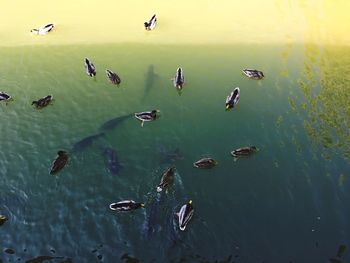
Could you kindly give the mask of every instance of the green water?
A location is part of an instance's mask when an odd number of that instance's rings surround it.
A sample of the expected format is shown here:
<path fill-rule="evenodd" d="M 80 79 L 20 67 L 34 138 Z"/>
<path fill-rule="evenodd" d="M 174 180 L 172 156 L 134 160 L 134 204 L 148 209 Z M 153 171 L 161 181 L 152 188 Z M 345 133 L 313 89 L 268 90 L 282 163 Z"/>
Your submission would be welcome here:
<path fill-rule="evenodd" d="M 69 257 L 74 262 L 132 262 L 131 257 L 143 262 L 213 262 L 220 260 L 227 262 L 326 262 L 335 255 L 340 244 L 349 245 L 350 228 L 349 211 L 349 103 L 349 49 L 308 46 L 268 46 L 246 45 L 218 46 L 173 46 L 121 44 L 94 46 L 57 46 L 1 48 L 0 53 L 0 90 L 8 93 L 15 99 L 7 104 L 1 103 L 0 180 L 0 213 L 10 218 L 0 229 L 0 258 L 5 262 L 23 261 L 43 255 Z M 49 169 L 58 149 L 70 151 L 75 143 L 88 136 L 99 133 L 99 127 L 110 119 L 127 114 L 159 108 L 161 114 L 160 118 L 142 127 L 135 118 L 127 119 L 81 152 L 70 154 L 69 164 L 55 177 L 49 175 Z M 172 215 L 189 199 L 193 200 L 195 214 L 186 231 L 180 233 Z M 164 170 L 174 164 L 177 169 L 176 179 L 169 193 L 157 199 L 155 189 Z M 135 211 L 129 214 L 116 214 L 109 210 L 109 204 L 124 199 L 132 199 L 146 202 L 146 209 Z M 102 153 L 105 146 L 115 149 L 122 167 L 117 175 L 111 174 Z M 234 162 L 230 154 L 233 149 L 254 144 L 261 150 L 249 158 Z M 242 90 L 237 109 L 225 112 L 225 98 L 237 85 Z M 180 97 L 173 87 L 171 79 L 174 75 L 177 67 L 183 67 L 186 84 Z M 212 170 L 197 170 L 191 165 L 194 161 L 209 156 L 214 158 L 220 163 Z M 262 70 L 266 77 L 259 81 L 251 80 L 242 75 L 242 68 L 256 68 Z M 41 110 L 34 109 L 30 102 L 50 94 L 54 96 L 53 104 Z M 96 80 L 86 76 L 83 62 L 85 57 L 90 58 L 97 68 Z M 117 72 L 123 82 L 118 88 L 108 82 L 104 72 L 107 68 Z M 165 156 L 177 150 L 179 157 L 172 161 Z M 3 252 L 7 248 L 15 249 L 14 255 Z M 344 262 L 350 257 L 345 251 Z M 63 262 L 52 258 L 51 262 Z"/>

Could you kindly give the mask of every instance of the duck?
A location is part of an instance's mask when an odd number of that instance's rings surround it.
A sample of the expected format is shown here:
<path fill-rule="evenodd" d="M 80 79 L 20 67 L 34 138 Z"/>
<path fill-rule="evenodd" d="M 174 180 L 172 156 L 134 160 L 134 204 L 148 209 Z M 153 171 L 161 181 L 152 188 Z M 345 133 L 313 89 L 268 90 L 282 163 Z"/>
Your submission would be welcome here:
<path fill-rule="evenodd" d="M 96 76 L 96 70 L 94 64 L 87 58 L 85 58 L 85 67 L 87 75 L 89 75 L 91 77 Z"/>
<path fill-rule="evenodd" d="M 141 126 L 143 127 L 145 121 L 152 121 L 156 119 L 157 117 L 157 113 L 161 112 L 158 110 L 153 110 L 151 111 L 142 112 L 138 113 L 135 113 L 135 118 L 141 121 Z"/>
<path fill-rule="evenodd" d="M 147 22 L 144 22 L 144 26 L 147 31 L 153 30 L 155 28 L 157 21 L 156 15 L 154 14 L 151 19 Z"/>
<path fill-rule="evenodd" d="M 233 156 L 235 161 L 240 157 L 245 157 L 249 156 L 258 151 L 258 148 L 255 146 L 248 146 L 246 147 L 238 148 L 238 149 L 231 151 L 231 155 Z"/>
<path fill-rule="evenodd" d="M 195 168 L 209 169 L 212 168 L 218 164 L 219 163 L 212 158 L 203 158 L 199 160 L 194 163 L 193 164 Z"/>
<path fill-rule="evenodd" d="M 188 223 L 193 216 L 194 212 L 194 209 L 192 205 L 192 200 L 189 200 L 188 203 L 187 203 L 181 207 L 180 211 L 177 213 L 176 214 L 178 218 L 179 227 L 181 231 L 184 231 Z"/>
<path fill-rule="evenodd" d="M 34 101 L 32 102 L 32 106 L 33 105 L 37 108 L 41 108 L 45 107 L 53 100 L 53 96 L 52 95 L 48 95 L 44 97 L 39 99 L 40 100 Z"/>
<path fill-rule="evenodd" d="M 8 219 L 6 216 L 0 215 L 0 226 L 4 224 Z"/>
<path fill-rule="evenodd" d="M 157 187 L 157 192 L 161 192 L 165 189 L 171 184 L 174 179 L 174 177 L 176 169 L 175 167 L 170 167 L 164 172 L 161 178 L 161 180 L 158 186 Z"/>
<path fill-rule="evenodd" d="M 68 160 L 68 155 L 66 151 L 61 150 L 57 152 L 57 156 L 58 155 L 56 158 L 52 163 L 50 170 L 50 174 L 53 175 L 54 175 L 62 169 L 63 169 L 66 164 Z"/>
<path fill-rule="evenodd" d="M 120 78 L 117 74 L 112 71 L 108 69 L 106 69 L 106 73 L 107 77 L 110 81 L 112 84 L 119 85 L 121 83 L 121 79 Z"/>
<path fill-rule="evenodd" d="M 240 90 L 239 87 L 237 87 L 227 96 L 225 106 L 226 104 L 226 110 L 230 110 L 230 109 L 235 107 L 238 103 L 239 98 L 240 94 Z"/>
<path fill-rule="evenodd" d="M 255 69 L 243 69 L 243 73 L 249 78 L 259 80 L 263 78 L 264 76 L 263 72 Z"/>
<path fill-rule="evenodd" d="M 120 212 L 125 212 L 134 210 L 140 208 L 144 208 L 144 203 L 136 202 L 133 200 L 125 200 L 115 203 L 111 203 L 109 207 L 111 208 L 109 209 Z"/>
<path fill-rule="evenodd" d="M 180 66 L 179 68 L 177 68 L 175 76 L 172 80 L 173 80 L 173 84 L 176 89 L 181 90 L 182 90 L 184 83 L 184 75 L 183 70 Z"/>
<path fill-rule="evenodd" d="M 54 24 L 50 23 L 51 24 L 47 24 L 37 29 L 32 29 L 31 32 L 38 35 L 45 35 L 50 32 L 54 28 Z"/>
<path fill-rule="evenodd" d="M 0 90 L 0 101 L 3 101 L 7 102 L 13 98 L 8 94 L 4 92 L 1 92 Z"/>

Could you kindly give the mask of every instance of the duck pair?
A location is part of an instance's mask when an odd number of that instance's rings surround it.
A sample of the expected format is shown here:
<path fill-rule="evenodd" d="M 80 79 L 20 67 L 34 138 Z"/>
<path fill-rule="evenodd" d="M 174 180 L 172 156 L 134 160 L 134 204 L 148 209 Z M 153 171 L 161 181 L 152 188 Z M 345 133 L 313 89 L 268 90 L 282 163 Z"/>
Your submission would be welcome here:
<path fill-rule="evenodd" d="M 179 230 L 184 231 L 191 218 L 192 218 L 194 213 L 194 209 L 192 204 L 192 200 L 189 200 L 189 202 L 183 205 L 177 213 L 175 214 L 178 218 Z M 110 209 L 114 211 L 122 212 L 126 212 L 134 210 L 145 207 L 144 203 L 136 202 L 133 200 L 124 200 L 119 202 L 110 204 Z"/>
<path fill-rule="evenodd" d="M 93 63 L 87 58 L 85 58 L 84 64 L 85 66 L 86 74 L 90 76 L 91 77 L 95 77 L 96 75 L 96 69 Z M 121 79 L 120 78 L 116 73 L 109 69 L 105 69 L 107 70 L 105 71 L 108 79 L 111 83 L 115 85 L 119 85 L 121 83 Z"/>

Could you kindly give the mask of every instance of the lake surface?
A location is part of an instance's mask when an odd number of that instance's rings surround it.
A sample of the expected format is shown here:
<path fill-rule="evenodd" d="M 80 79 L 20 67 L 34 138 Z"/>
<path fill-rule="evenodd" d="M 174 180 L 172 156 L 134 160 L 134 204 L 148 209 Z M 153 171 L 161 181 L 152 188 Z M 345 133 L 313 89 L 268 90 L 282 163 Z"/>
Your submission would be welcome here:
<path fill-rule="evenodd" d="M 350 229 L 349 210 L 349 78 L 349 48 L 318 47 L 311 45 L 171 45 L 112 44 L 106 45 L 19 47 L 1 49 L 0 86 L 15 99 L 7 104 L 1 103 L 1 157 L 0 212 L 10 218 L 1 228 L 0 258 L 5 262 L 24 261 L 41 256 L 62 257 L 49 262 L 134 262 L 212 262 L 220 260 L 227 262 L 326 262 L 337 254 L 339 244 L 349 245 Z M 151 109 L 160 109 L 160 118 L 141 127 L 135 117 L 127 118 L 110 129 L 103 130 L 104 134 L 85 147 L 72 151 L 73 145 L 88 136 L 100 133 L 102 124 L 113 118 Z M 189 199 L 193 200 L 195 214 L 184 233 L 179 231 L 174 215 Z M 146 208 L 126 214 L 117 214 L 108 209 L 109 204 L 124 199 L 146 202 Z M 157 197 L 155 189 L 163 172 L 172 165 L 177 167 L 176 179 L 168 193 Z M 69 164 L 56 176 L 49 175 L 50 164 L 60 149 L 70 152 Z M 231 150 L 248 145 L 255 145 L 261 150 L 249 158 L 234 161 L 230 154 Z M 121 167 L 117 175 L 110 172 L 103 150 L 107 147 L 116 151 Z M 225 97 L 237 86 L 241 88 L 241 95 L 237 108 L 225 112 Z M 171 79 L 180 65 L 184 70 L 186 84 L 181 95 L 173 88 Z M 192 167 L 193 162 L 209 155 L 220 163 L 212 170 L 199 170 Z M 249 79 L 240 72 L 246 66 L 264 70 L 265 78 L 259 81 Z M 31 102 L 49 94 L 55 96 L 52 105 L 40 110 L 33 108 Z M 96 80 L 85 75 L 83 63 L 84 57 L 90 57 L 97 69 Z M 107 67 L 118 73 L 122 81 L 119 87 L 109 84 L 104 72 Z M 14 249 L 15 254 L 5 253 L 6 248 Z M 345 252 L 344 263 L 350 257 Z"/>
<path fill-rule="evenodd" d="M 91 3 L 64 0 L 44 5 L 41 0 L 4 2 L 0 11 L 0 90 L 13 96 L 13 101 L 0 103 L 0 214 L 9 218 L 0 228 L 0 262 L 67 262 L 155 262 L 318 263 L 322 262 L 349 263 L 350 227 L 350 41 L 348 17 L 350 6 L 349 0 L 266 0 L 263 4 L 255 0 L 239 2 L 228 0 L 169 1 L 151 0 L 146 2 L 105 0 Z M 109 210 L 109 204 L 130 198 L 145 203 L 145 208 L 122 214 Z M 189 200 L 193 201 L 195 212 L 185 231 L 179 230 L 175 214 Z M 175 180 L 167 192 L 157 194 L 156 189 L 164 170 L 176 166 Z M 48 173 L 59 149 L 69 153 L 68 165 L 54 177 Z M 160 118 L 143 126 L 133 116 L 135 112 L 149 111 L 155 109 L 160 110 Z M 254 145 L 260 150 L 250 157 L 235 161 L 230 154 L 233 149 Z M 225 112 L 225 98 L 237 86 L 241 92 L 237 108 Z M 178 67 L 183 67 L 186 82 L 181 94 L 174 89 L 172 80 Z M 219 164 L 211 170 L 198 170 L 192 163 L 204 157 L 213 157 Z M 55 24 L 54 31 L 44 37 L 29 34 L 31 29 L 50 22 Z M 39 110 L 30 105 L 33 101 L 51 94 L 55 98 L 51 105 Z M 263 70 L 265 77 L 261 80 L 252 80 L 241 74 L 244 68 Z M 147 33 L 143 28 L 143 22 L 154 13 L 159 17 L 156 30 Z M 96 65 L 97 77 L 92 79 L 85 73 L 84 60 L 87 56 Z M 121 77 L 121 84 L 115 87 L 107 79 L 105 69 L 113 70 Z"/>

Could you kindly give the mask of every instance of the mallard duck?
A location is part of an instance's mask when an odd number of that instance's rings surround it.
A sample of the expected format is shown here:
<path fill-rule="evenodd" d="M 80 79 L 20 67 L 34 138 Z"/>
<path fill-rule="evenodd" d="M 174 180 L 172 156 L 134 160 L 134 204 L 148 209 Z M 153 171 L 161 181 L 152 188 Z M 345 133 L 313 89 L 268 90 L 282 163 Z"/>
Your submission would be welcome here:
<path fill-rule="evenodd" d="M 235 160 L 240 157 L 246 157 L 258 151 L 257 147 L 253 146 L 247 146 L 249 147 L 245 147 L 239 148 L 235 150 L 231 151 L 231 155 L 233 156 Z"/>
<path fill-rule="evenodd" d="M 12 97 L 6 93 L 4 92 L 0 92 L 0 101 L 4 101 L 7 102 L 12 99 Z"/>
<path fill-rule="evenodd" d="M 94 64 L 87 58 L 85 58 L 85 67 L 87 75 L 89 75 L 91 77 L 96 76 L 96 70 Z"/>
<path fill-rule="evenodd" d="M 253 69 L 243 69 L 243 73 L 248 77 L 252 79 L 260 80 L 261 79 L 265 76 L 264 75 L 262 71 L 260 71 Z"/>
<path fill-rule="evenodd" d="M 51 166 L 50 173 L 52 175 L 54 175 L 62 169 L 63 169 L 66 164 L 68 160 L 68 154 L 64 151 L 61 150 L 57 152 L 58 156 L 56 158 L 53 162 Z"/>
<path fill-rule="evenodd" d="M 33 100 L 32 105 L 35 105 L 36 108 L 41 108 L 45 107 L 53 100 L 53 96 L 51 95 L 49 95 L 44 97 L 39 99 L 40 100 L 34 101 Z"/>
<path fill-rule="evenodd" d="M 180 66 L 176 71 L 175 77 L 171 80 L 173 80 L 173 84 L 176 89 L 181 90 L 183 88 L 184 82 L 184 75 L 183 70 Z"/>
<path fill-rule="evenodd" d="M 215 159 L 209 158 L 203 158 L 197 161 L 193 164 L 195 166 L 193 167 L 207 169 L 212 168 L 217 165 L 217 161 L 213 160 Z"/>
<path fill-rule="evenodd" d="M 107 77 L 110 81 L 112 84 L 119 85 L 121 83 L 121 79 L 120 78 L 117 74 L 112 71 L 108 69 L 106 69 L 106 73 Z"/>
<path fill-rule="evenodd" d="M 0 226 L 4 224 L 8 219 L 8 218 L 2 215 L 0 215 Z"/>
<path fill-rule="evenodd" d="M 136 202 L 132 200 L 125 200 L 119 202 L 110 204 L 110 209 L 116 211 L 121 212 L 125 212 L 145 207 L 143 203 Z"/>
<path fill-rule="evenodd" d="M 168 168 L 163 174 L 161 178 L 161 182 L 160 183 L 157 187 L 157 192 L 160 192 L 167 188 L 172 182 L 174 179 L 174 177 L 176 169 L 175 167 L 170 167 L 172 168 Z"/>
<path fill-rule="evenodd" d="M 157 113 L 161 112 L 158 110 L 154 110 L 150 111 L 137 113 L 135 113 L 135 118 L 141 121 L 141 126 L 143 127 L 145 121 L 152 121 L 156 119 L 157 117 Z"/>
<path fill-rule="evenodd" d="M 54 27 L 54 25 L 52 24 L 47 24 L 37 29 L 32 29 L 31 32 L 38 35 L 45 35 L 51 31 Z"/>
<path fill-rule="evenodd" d="M 184 231 L 188 223 L 192 217 L 194 213 L 194 209 L 192 205 L 192 200 L 190 200 L 187 204 L 183 205 L 178 213 L 175 214 L 178 216 L 179 227 L 181 231 Z"/>
<path fill-rule="evenodd" d="M 235 107 L 238 103 L 239 98 L 240 94 L 240 90 L 239 87 L 237 87 L 227 96 L 225 106 L 226 104 L 226 110 L 228 110 Z"/>
<path fill-rule="evenodd" d="M 155 28 L 157 21 L 156 15 L 154 14 L 151 19 L 147 22 L 144 22 L 144 26 L 147 31 L 153 30 Z"/>

